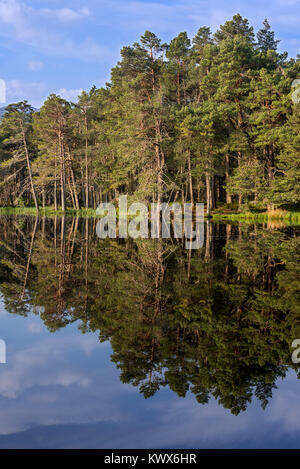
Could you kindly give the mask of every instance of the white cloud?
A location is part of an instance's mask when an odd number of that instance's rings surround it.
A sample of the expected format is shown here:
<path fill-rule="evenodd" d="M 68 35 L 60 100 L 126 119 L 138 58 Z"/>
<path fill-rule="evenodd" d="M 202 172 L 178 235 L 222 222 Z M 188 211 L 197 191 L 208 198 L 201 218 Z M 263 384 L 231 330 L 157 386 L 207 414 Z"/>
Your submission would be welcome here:
<path fill-rule="evenodd" d="M 2 295 L 0 293 L 0 316 L 7 316 L 8 314 L 4 307 L 2 299 Z"/>
<path fill-rule="evenodd" d="M 42 82 L 25 82 L 21 80 L 9 80 L 5 82 L 7 91 L 6 96 L 6 104 L 11 103 L 27 100 L 31 105 L 37 108 L 40 108 L 47 97 L 49 93 L 48 85 Z M 61 88 L 55 92 L 56 94 L 69 101 L 76 102 L 83 91 L 83 89 L 73 89 Z M 1 315 L 1 309 L 0 312 Z"/>
<path fill-rule="evenodd" d="M 20 21 L 20 20 L 22 16 L 22 9 L 21 5 L 16 2 L 18 1 L 12 0 L 2 0 L 0 3 L 0 20 L 7 23 L 14 24 L 15 24 Z"/>
<path fill-rule="evenodd" d="M 16 0 L 0 0 L 0 20 L 7 23 L 15 24 L 26 18 L 29 19 L 29 17 L 51 17 L 59 20 L 63 22 L 76 21 L 81 20 L 89 16 L 91 12 L 88 8 L 83 8 L 79 10 L 75 10 L 68 8 L 55 9 L 43 8 L 37 8 L 35 9 L 26 5 L 27 4 L 19 2 Z"/>
<path fill-rule="evenodd" d="M 28 64 L 28 66 L 29 70 L 34 71 L 39 71 L 43 69 L 43 63 L 40 61 L 30 61 Z"/>
<path fill-rule="evenodd" d="M 68 8 L 57 9 L 39 8 L 33 8 L 15 0 L 0 0 L 0 35 L 32 47 L 39 51 L 53 56 L 80 59 L 86 61 L 94 61 L 109 55 L 108 49 L 102 46 L 92 39 L 88 37 L 80 41 L 71 39 L 70 32 L 66 27 L 57 27 L 57 21 L 68 23 L 72 23 L 86 18 L 90 16 L 90 10 L 86 8 L 75 10 Z M 49 21 L 51 18 L 56 21 Z"/>
<path fill-rule="evenodd" d="M 63 98 L 69 101 L 75 102 L 77 101 L 79 96 L 83 91 L 83 89 L 70 89 L 62 88 L 58 90 L 56 94 Z"/>
<path fill-rule="evenodd" d="M 7 103 L 11 103 L 26 100 L 35 107 L 39 107 L 44 100 L 46 96 L 48 91 L 48 86 L 44 83 L 34 82 L 28 83 L 21 80 L 6 80 L 7 90 Z"/>
<path fill-rule="evenodd" d="M 96 334 L 84 335 L 75 333 L 69 337 L 65 330 L 53 335 L 44 331 L 43 337 L 28 335 L 26 325 L 28 318 L 24 319 L 18 318 L 24 328 L 23 336 L 28 344 L 14 347 L 10 342 L 7 365 L 1 369 L 0 378 L 0 435 L 24 430 L 32 426 L 68 423 L 78 423 L 117 420 L 119 414 L 118 397 L 120 386 L 117 372 L 113 373 L 105 367 L 98 369 L 99 359 L 108 358 L 108 354 L 105 350 L 109 344 L 100 344 Z M 96 360 L 94 368 L 89 366 L 90 360 Z M 106 393 L 108 385 L 110 392 Z"/>
<path fill-rule="evenodd" d="M 167 40 L 184 29 L 192 36 L 201 25 L 208 25 L 214 30 L 238 12 L 249 18 L 251 24 L 260 27 L 262 20 L 266 17 L 281 29 L 285 29 L 290 25 L 294 30 L 294 37 L 298 35 L 297 25 L 298 19 L 297 11 L 299 0 L 276 0 L 271 11 L 268 4 L 254 0 L 251 4 L 243 5 L 237 0 L 227 2 L 220 0 L 211 4 L 203 0 L 175 1 L 172 5 L 153 0 L 152 2 L 109 0 L 96 1 L 90 0 L 86 3 L 91 8 L 70 7 L 67 2 L 62 2 L 65 6 L 61 8 L 32 8 L 20 0 L 0 0 L 0 35 L 4 36 L 30 46 L 43 53 L 53 56 L 96 62 L 103 58 L 110 63 L 115 54 L 110 52 L 108 48 L 98 43 L 98 40 L 92 37 L 94 28 L 88 26 L 97 24 L 101 27 L 110 27 L 114 35 L 113 47 L 121 47 L 121 43 L 117 45 L 118 39 L 117 31 L 138 37 L 145 29 L 151 29 L 159 35 L 164 35 Z M 74 39 L 76 32 L 73 25 L 84 21 L 87 36 L 80 39 Z M 285 47 L 283 39 L 280 46 Z M 286 30 L 286 35 L 292 32 Z"/>
<path fill-rule="evenodd" d="M 29 332 L 35 334 L 39 334 L 43 331 L 43 327 L 41 323 L 38 323 L 32 322 L 28 324 L 27 328 Z"/>
<path fill-rule="evenodd" d="M 33 385 L 43 386 L 56 385 L 66 387 L 73 385 L 81 387 L 86 387 L 90 382 L 88 377 L 83 373 L 77 369 L 67 368 L 66 370 L 63 365 L 63 360 L 64 354 L 68 352 L 71 347 L 77 351 L 81 351 L 88 356 L 94 350 L 101 347 L 96 337 L 90 336 L 86 338 L 82 336 L 73 337 L 61 339 L 57 338 L 50 340 L 45 340 L 26 349 L 15 353 L 8 357 L 9 368 L 2 371 L 0 378 L 0 396 L 12 398 L 15 398 Z M 60 367 L 50 367 L 52 363 L 60 363 Z"/>
<path fill-rule="evenodd" d="M 69 8 L 65 8 L 53 10 L 46 8 L 39 11 L 44 15 L 55 18 L 63 22 L 72 22 L 81 20 L 89 16 L 90 16 L 90 11 L 88 8 L 84 8 L 80 10 L 76 11 Z"/>

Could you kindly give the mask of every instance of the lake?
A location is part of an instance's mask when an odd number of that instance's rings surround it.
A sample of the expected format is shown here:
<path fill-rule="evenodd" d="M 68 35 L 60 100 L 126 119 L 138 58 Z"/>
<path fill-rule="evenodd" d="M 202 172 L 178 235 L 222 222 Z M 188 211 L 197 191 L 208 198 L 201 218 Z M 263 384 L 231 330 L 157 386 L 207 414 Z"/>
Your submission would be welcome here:
<path fill-rule="evenodd" d="M 20 216 L 0 216 L 0 338 L 6 346 L 5 363 L 0 364 L 0 448 L 282 448 L 300 448 L 300 406 L 299 365 L 292 359 L 293 341 L 300 338 L 300 227 L 288 227 L 278 223 L 260 225 L 205 222 L 205 240 L 202 249 L 187 250 L 182 240 L 126 239 L 98 239 L 96 232 L 97 220 L 67 217 L 40 218 Z"/>

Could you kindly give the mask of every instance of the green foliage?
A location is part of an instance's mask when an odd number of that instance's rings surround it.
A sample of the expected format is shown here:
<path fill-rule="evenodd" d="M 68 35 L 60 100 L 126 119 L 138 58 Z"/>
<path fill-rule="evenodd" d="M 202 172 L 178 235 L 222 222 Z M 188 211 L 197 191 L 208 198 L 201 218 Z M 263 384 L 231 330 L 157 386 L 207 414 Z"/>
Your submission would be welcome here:
<path fill-rule="evenodd" d="M 263 22 L 263 28 L 257 33 L 258 45 L 261 51 L 266 53 L 268 50 L 272 50 L 276 51 L 278 45 L 280 41 L 279 40 L 275 40 L 275 34 L 272 30 L 271 32 L 271 27 L 267 19 L 266 18 Z"/>
<path fill-rule="evenodd" d="M 298 372 L 298 367 L 291 362 L 291 344 L 300 332 L 300 244 L 299 229 L 264 228 L 253 224 L 226 224 L 207 223 L 206 243 L 203 248 L 192 253 L 185 250 L 177 240 L 98 240 L 95 235 L 95 220 L 75 217 L 21 217 L 17 215 L 0 217 L 0 290 L 6 310 L 12 314 L 29 315 L 32 311 L 39 316 L 52 333 L 75 322 L 82 332 L 93 331 L 98 333 L 100 341 L 110 341 L 112 348 L 112 360 L 120 371 L 120 381 L 136 386 L 145 398 L 150 398 L 166 385 L 181 398 L 192 392 L 199 404 L 206 404 L 211 397 L 235 414 L 245 411 L 255 397 L 265 409 L 279 378 L 284 377 L 290 367 Z"/>
<path fill-rule="evenodd" d="M 185 32 L 181 32 L 167 44 L 163 44 L 159 37 L 147 30 L 134 45 L 122 47 L 120 60 L 112 70 L 110 82 L 100 89 L 94 87 L 88 92 L 83 92 L 76 103 L 70 103 L 53 94 L 49 96 L 40 110 L 36 113 L 26 102 L 9 105 L 0 125 L 0 205 L 16 206 L 21 196 L 26 206 L 41 205 L 63 211 L 69 210 L 94 209 L 103 201 L 117 201 L 120 194 L 126 194 L 133 200 L 152 202 L 205 202 L 208 216 L 220 204 L 237 204 L 240 212 L 251 210 L 271 210 L 289 205 L 293 211 L 299 202 L 299 151 L 297 139 L 300 132 L 299 107 L 293 104 L 291 89 L 293 81 L 300 76 L 300 62 L 277 52 L 278 42 L 267 20 L 263 21 L 263 28 L 255 34 L 247 19 L 238 14 L 212 34 L 208 27 L 201 26 L 192 41 Z"/>

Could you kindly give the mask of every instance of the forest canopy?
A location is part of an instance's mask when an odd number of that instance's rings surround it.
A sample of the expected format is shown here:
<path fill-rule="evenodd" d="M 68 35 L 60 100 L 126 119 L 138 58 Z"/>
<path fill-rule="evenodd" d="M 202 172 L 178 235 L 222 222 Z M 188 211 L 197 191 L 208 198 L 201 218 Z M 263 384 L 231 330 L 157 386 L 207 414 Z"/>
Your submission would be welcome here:
<path fill-rule="evenodd" d="M 213 34 L 208 27 L 200 27 L 194 38 L 189 38 L 186 32 L 181 32 L 168 44 L 162 42 L 153 32 L 147 31 L 140 37 L 140 41 L 122 48 L 120 60 L 111 72 L 111 81 L 102 88 L 93 87 L 89 92 L 83 92 L 76 103 L 69 102 L 54 94 L 50 95 L 37 112 L 26 101 L 7 105 L 0 124 L 0 206 L 30 206 L 66 209 L 95 208 L 100 202 L 118 200 L 119 194 L 127 194 L 134 199 L 145 202 L 205 202 L 209 214 L 219 203 L 245 210 L 267 210 L 297 206 L 300 198 L 300 104 L 291 96 L 296 94 L 292 84 L 300 75 L 300 56 L 288 59 L 288 54 L 277 51 L 279 42 L 266 19 L 256 36 L 247 19 L 238 14 L 223 25 Z"/>

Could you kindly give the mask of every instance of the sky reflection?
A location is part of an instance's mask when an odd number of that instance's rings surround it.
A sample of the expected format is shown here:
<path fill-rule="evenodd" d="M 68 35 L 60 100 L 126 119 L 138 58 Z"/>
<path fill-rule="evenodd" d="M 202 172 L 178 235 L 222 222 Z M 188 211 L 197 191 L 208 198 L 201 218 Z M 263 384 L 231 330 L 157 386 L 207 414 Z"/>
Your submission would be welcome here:
<path fill-rule="evenodd" d="M 0 308 L 1 336 L 7 343 L 7 365 L 0 365 L 0 448 L 74 448 L 78 447 L 93 448 L 151 448 L 276 447 L 299 447 L 300 415 L 298 391 L 299 385 L 294 372 L 289 373 L 285 380 L 279 382 L 279 389 L 274 392 L 273 398 L 264 412 L 255 400 L 245 412 L 236 417 L 212 400 L 206 405 L 199 405 L 190 393 L 184 400 L 167 389 L 160 390 L 153 398 L 146 400 L 132 386 L 120 383 L 118 369 L 110 360 L 111 349 L 108 343 L 100 344 L 96 334 L 82 334 L 74 323 L 52 335 L 34 315 L 25 318 L 6 314 L 2 302 Z"/>

